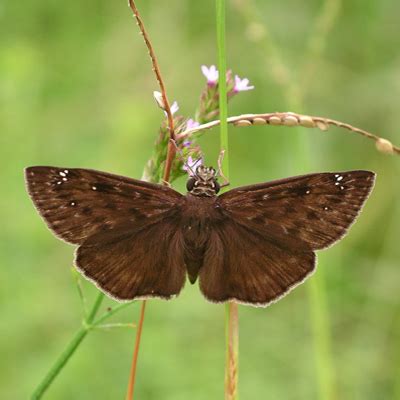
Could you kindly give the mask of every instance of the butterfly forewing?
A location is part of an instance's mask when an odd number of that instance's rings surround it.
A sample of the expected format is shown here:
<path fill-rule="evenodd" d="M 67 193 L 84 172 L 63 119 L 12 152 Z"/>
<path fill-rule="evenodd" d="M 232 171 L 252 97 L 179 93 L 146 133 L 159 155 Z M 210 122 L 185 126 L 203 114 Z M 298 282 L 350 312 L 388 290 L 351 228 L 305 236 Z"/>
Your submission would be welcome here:
<path fill-rule="evenodd" d="M 330 246 L 345 234 L 358 215 L 374 184 L 375 174 L 368 171 L 350 171 L 337 173 L 317 173 L 249 186 L 236 188 L 221 195 L 220 200 L 221 205 L 228 215 L 239 224 L 259 233 L 271 242 L 283 248 L 302 250 L 318 250 Z"/>
<path fill-rule="evenodd" d="M 50 228 L 58 236 L 71 244 L 81 244 L 89 240 L 99 243 L 105 241 L 114 240 L 116 235 L 128 234 L 163 219 L 167 215 L 175 213 L 177 203 L 184 197 L 174 190 L 164 186 L 92 170 L 49 167 L 31 167 L 26 169 L 26 178 L 29 193 L 38 211 Z"/>
<path fill-rule="evenodd" d="M 57 236 L 70 243 L 81 245 L 77 250 L 76 265 L 83 273 L 103 290 L 119 300 L 148 297 L 158 297 L 167 298 L 179 293 L 184 284 L 185 270 L 182 253 L 183 245 L 179 246 L 181 234 L 176 219 L 183 196 L 171 188 L 93 170 L 49 167 L 31 167 L 26 169 L 26 179 L 29 193 L 37 209 L 49 227 Z M 169 259 L 173 254 L 175 259 Z"/>

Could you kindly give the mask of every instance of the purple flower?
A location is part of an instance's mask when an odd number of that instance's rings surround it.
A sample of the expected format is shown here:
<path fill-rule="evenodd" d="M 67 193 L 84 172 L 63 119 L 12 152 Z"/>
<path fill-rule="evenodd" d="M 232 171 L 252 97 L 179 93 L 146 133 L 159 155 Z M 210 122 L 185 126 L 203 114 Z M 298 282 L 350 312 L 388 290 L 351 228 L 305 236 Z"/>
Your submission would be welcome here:
<path fill-rule="evenodd" d="M 207 84 L 210 86 L 216 86 L 214 85 L 218 82 L 219 74 L 218 70 L 217 70 L 215 65 L 211 65 L 210 67 L 203 65 L 201 66 L 201 70 L 203 74 L 207 79 Z"/>
<path fill-rule="evenodd" d="M 200 125 L 199 122 L 196 121 L 190 118 L 186 123 L 186 130 L 190 130 L 190 129 L 198 127 Z"/>
<path fill-rule="evenodd" d="M 249 79 L 245 78 L 241 79 L 238 75 L 235 75 L 235 84 L 233 90 L 233 91 L 237 93 L 242 91 L 246 91 L 254 89 L 254 86 L 249 86 Z"/>
<path fill-rule="evenodd" d="M 204 163 L 202 157 L 199 158 L 194 160 L 191 156 L 189 156 L 186 162 L 183 166 L 182 169 L 186 171 L 191 176 L 193 176 L 196 171 L 196 168 Z"/>
<path fill-rule="evenodd" d="M 183 144 L 184 147 L 191 147 L 189 146 L 193 143 L 192 142 L 187 140 L 188 141 L 184 141 Z"/>

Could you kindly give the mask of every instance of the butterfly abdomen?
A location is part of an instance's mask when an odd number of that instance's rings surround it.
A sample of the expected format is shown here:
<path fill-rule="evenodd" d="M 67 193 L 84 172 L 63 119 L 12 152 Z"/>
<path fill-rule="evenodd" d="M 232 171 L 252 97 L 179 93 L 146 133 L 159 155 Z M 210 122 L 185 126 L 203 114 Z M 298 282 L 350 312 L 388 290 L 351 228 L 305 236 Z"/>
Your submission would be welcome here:
<path fill-rule="evenodd" d="M 216 196 L 210 197 L 202 197 L 189 194 L 185 198 L 186 202 L 182 210 L 182 225 L 184 240 L 184 258 L 189 280 L 192 284 L 196 282 L 200 270 L 203 264 L 204 256 L 210 240 L 210 234 L 214 226 L 222 217 L 217 206 L 218 199 Z"/>

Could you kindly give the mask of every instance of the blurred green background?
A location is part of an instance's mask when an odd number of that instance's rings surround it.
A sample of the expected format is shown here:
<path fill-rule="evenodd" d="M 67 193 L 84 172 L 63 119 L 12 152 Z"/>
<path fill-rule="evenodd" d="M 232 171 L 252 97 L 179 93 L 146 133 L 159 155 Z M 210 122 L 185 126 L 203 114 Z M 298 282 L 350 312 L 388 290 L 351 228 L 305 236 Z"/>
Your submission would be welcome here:
<path fill-rule="evenodd" d="M 88 167 L 140 178 L 145 161 L 150 157 L 162 116 L 151 95 L 157 88 L 146 50 L 125 1 L 94 0 L 61 2 L 53 0 L 5 1 L 0 4 L 0 121 L 1 243 L 0 294 L 1 307 L 0 338 L 0 394 L 3 399 L 26 399 L 80 325 L 81 307 L 71 272 L 73 248 L 53 238 L 36 213 L 26 193 L 22 173 L 25 166 L 42 164 L 70 167 Z M 370 169 L 378 173 L 377 185 L 364 211 L 348 237 L 333 248 L 319 254 L 319 272 L 310 279 L 319 279 L 325 288 L 326 315 L 330 322 L 334 394 L 331 399 L 400 399 L 400 253 L 399 158 L 378 153 L 373 143 L 359 136 L 333 128 L 326 132 L 278 127 L 230 128 L 231 183 L 235 186 L 314 171 Z M 228 2 L 227 17 L 228 66 L 242 77 L 247 76 L 257 89 L 237 96 L 229 105 L 229 115 L 288 110 L 340 119 L 383 136 L 399 144 L 400 68 L 399 35 L 400 2 L 392 0 L 323 0 L 274 2 L 238 0 Z M 179 298 L 170 302 L 152 301 L 148 304 L 135 391 L 138 399 L 219 399 L 223 397 L 224 363 L 224 306 L 206 303 L 196 286 L 187 285 Z M 322 399 L 318 387 L 319 370 L 310 307 L 309 282 L 266 310 L 240 306 L 240 395 L 242 399 Z M 193 116 L 204 81 L 199 65 L 216 63 L 215 5 L 213 1 L 145 1 L 137 2 L 155 47 L 171 99 L 179 100 L 181 114 Z M 119 399 L 125 394 L 135 333 L 132 329 L 91 332 L 44 397 L 52 399 Z M 209 163 L 215 163 L 218 152 L 218 130 L 208 132 L 201 141 Z M 300 163 L 298 138 L 304 135 L 313 155 L 307 165 Z M 115 316 L 114 321 L 138 321 L 138 303 Z M 86 281 L 83 288 L 91 303 L 96 296 L 96 289 Z M 107 299 L 101 310 L 115 303 Z M 184 180 L 175 183 L 183 191 Z"/>

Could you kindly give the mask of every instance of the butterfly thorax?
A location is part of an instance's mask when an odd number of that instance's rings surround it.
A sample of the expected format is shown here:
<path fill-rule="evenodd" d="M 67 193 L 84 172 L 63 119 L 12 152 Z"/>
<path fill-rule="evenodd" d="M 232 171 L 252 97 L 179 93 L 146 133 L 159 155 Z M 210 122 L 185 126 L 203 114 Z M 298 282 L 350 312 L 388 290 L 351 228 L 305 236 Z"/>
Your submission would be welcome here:
<path fill-rule="evenodd" d="M 190 192 L 185 197 L 185 203 L 182 214 L 182 225 L 185 250 L 184 255 L 186 268 L 188 273 L 189 279 L 191 283 L 195 282 L 199 273 L 200 268 L 202 267 L 206 249 L 209 247 L 209 243 L 212 232 L 216 224 L 218 224 L 223 217 L 219 204 L 219 198 L 216 196 L 197 195 Z"/>
<path fill-rule="evenodd" d="M 216 195 L 220 191 L 220 186 L 217 181 L 216 177 L 216 173 L 215 169 L 211 167 L 207 167 L 200 165 L 196 170 L 196 172 L 191 176 L 187 182 L 187 189 L 189 193 L 195 196 L 207 197 L 211 197 Z"/>

